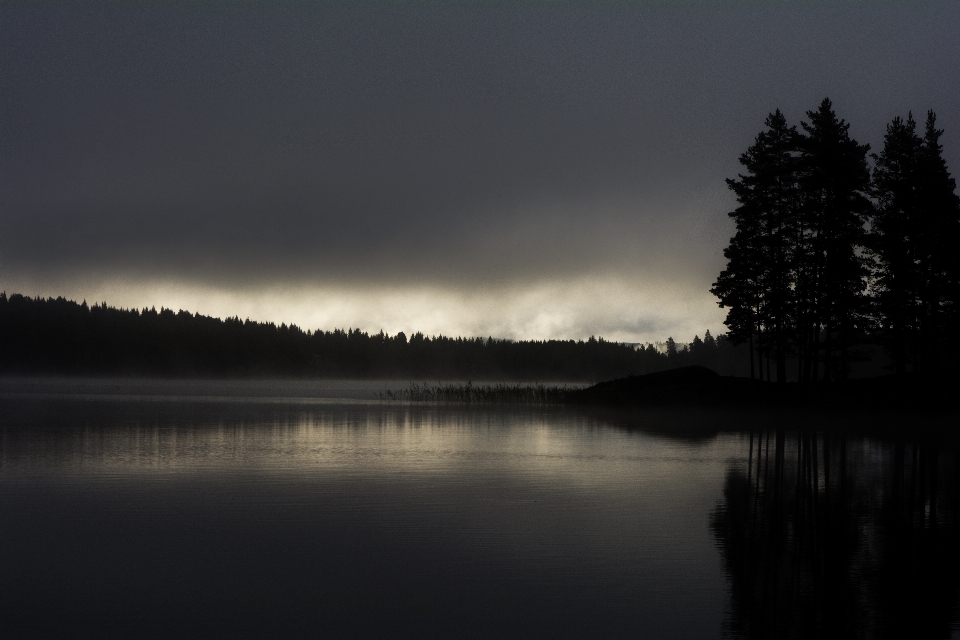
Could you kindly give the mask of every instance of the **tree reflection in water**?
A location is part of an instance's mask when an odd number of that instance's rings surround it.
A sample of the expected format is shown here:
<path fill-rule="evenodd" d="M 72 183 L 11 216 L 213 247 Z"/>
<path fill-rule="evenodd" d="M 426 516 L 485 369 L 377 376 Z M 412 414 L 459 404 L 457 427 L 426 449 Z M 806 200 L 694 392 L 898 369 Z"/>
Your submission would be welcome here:
<path fill-rule="evenodd" d="M 721 553 L 731 590 L 724 635 L 736 638 L 947 638 L 956 619 L 960 587 L 957 446 L 927 440 L 882 441 L 812 432 L 751 432 L 747 465 L 737 464 L 727 472 L 723 498 L 711 516 L 711 529 Z"/>

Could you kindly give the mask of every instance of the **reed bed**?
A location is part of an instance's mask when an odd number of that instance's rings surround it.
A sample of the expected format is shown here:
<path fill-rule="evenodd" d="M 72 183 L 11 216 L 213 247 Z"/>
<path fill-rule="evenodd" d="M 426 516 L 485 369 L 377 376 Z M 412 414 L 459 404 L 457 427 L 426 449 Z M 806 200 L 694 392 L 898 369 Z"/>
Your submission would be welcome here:
<path fill-rule="evenodd" d="M 510 384 L 500 383 L 489 385 L 474 385 L 471 381 L 464 384 L 454 383 L 440 383 L 433 385 L 412 383 L 409 388 L 398 390 L 386 390 L 379 394 L 381 400 L 424 402 L 444 402 L 468 404 L 473 403 L 496 404 L 559 404 L 564 402 L 570 393 L 580 387 L 547 386 L 543 384 Z"/>

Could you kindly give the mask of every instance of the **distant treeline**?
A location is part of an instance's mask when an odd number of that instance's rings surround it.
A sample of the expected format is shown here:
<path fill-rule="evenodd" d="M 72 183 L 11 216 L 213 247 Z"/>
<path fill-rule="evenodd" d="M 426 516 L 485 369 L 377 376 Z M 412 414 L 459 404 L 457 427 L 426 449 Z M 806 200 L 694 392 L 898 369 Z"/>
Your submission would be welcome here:
<path fill-rule="evenodd" d="M 60 298 L 33 298 L 2 293 L 0 297 L 0 373 L 33 375 L 186 376 L 211 377 L 317 377 L 502 380 L 559 380 L 592 382 L 699 363 L 727 375 L 744 375 L 749 372 L 749 350 L 735 346 L 723 336 L 695 337 L 689 346 L 678 347 L 671 337 L 663 354 L 651 344 L 641 348 L 596 338 L 581 340 L 516 341 L 491 338 L 471 338 L 377 333 L 373 335 L 356 329 L 307 332 L 294 325 L 253 322 L 236 318 L 222 319 L 166 309 L 120 309 L 101 304 L 89 305 Z"/>

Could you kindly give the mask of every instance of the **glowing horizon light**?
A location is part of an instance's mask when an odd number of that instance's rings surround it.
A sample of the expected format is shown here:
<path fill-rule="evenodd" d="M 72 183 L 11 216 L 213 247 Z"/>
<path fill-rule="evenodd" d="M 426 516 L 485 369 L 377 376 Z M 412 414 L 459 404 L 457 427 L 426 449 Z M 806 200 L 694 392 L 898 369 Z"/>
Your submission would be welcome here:
<path fill-rule="evenodd" d="M 710 330 L 714 335 L 723 331 L 723 314 L 707 291 L 673 290 L 663 286 L 646 286 L 616 278 L 585 277 L 575 281 L 546 281 L 500 289 L 488 288 L 467 292 L 445 287 L 320 287 L 315 285 L 285 283 L 270 287 L 244 289 L 175 282 L 129 282 L 122 280 L 72 283 L 62 288 L 35 286 L 6 291 L 31 296 L 58 297 L 124 308 L 166 308 L 215 317 L 289 324 L 311 331 L 355 328 L 369 333 L 438 335 L 528 340 L 603 338 L 610 341 L 634 343 L 659 342 L 670 336 L 681 342 Z"/>

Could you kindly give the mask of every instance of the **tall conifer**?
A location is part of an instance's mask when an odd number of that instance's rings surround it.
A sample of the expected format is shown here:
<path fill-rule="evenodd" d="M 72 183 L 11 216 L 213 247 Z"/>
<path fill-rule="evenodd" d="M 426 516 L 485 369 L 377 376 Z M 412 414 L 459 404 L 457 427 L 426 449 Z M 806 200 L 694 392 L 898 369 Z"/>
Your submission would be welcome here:
<path fill-rule="evenodd" d="M 927 263 L 923 267 L 924 297 L 921 319 L 921 354 L 923 365 L 936 372 L 942 365 L 940 356 L 943 344 L 960 329 L 960 207 L 960 199 L 956 192 L 956 182 L 950 173 L 943 155 L 943 148 L 939 141 L 944 131 L 936 128 L 936 115 L 931 109 L 927 115 L 920 162 L 920 205 L 924 211 L 923 220 L 925 236 L 929 239 L 923 244 Z M 956 349 L 952 339 L 949 343 Z"/>
<path fill-rule="evenodd" d="M 922 280 L 920 269 L 925 241 L 920 192 L 920 164 L 923 142 L 916 132 L 916 123 L 910 113 L 907 120 L 897 117 L 888 125 L 881 154 L 873 156 L 875 160 L 873 178 L 876 211 L 872 221 L 869 246 L 876 263 L 873 288 L 881 337 L 888 346 L 897 374 L 905 373 L 909 355 L 919 347 L 920 301 L 922 297 Z"/>
<path fill-rule="evenodd" d="M 808 355 L 803 379 L 813 380 L 818 377 L 818 358 L 823 353 L 823 378 L 845 378 L 849 370 L 851 348 L 864 326 L 867 261 L 860 250 L 865 239 L 865 224 L 873 207 L 869 198 L 870 174 L 866 158 L 870 145 L 861 145 L 849 136 L 849 124 L 837 117 L 829 99 L 824 99 L 817 110 L 806 112 L 810 122 L 800 123 L 805 133 L 800 140 L 801 188 L 804 196 L 802 245 L 809 262 L 803 263 L 804 272 L 798 282 L 802 290 L 801 313 L 808 331 L 806 338 Z"/>
<path fill-rule="evenodd" d="M 942 131 L 937 129 L 935 113 L 928 113 L 924 137 L 918 136 L 912 115 L 904 122 L 899 116 L 888 125 L 883 152 L 875 157 L 874 184 L 877 207 L 871 230 L 871 248 L 876 261 L 875 286 L 877 315 L 898 374 L 905 373 L 909 364 L 914 371 L 932 373 L 940 368 L 939 355 L 943 347 L 943 339 L 955 325 L 956 305 L 960 288 L 956 246 L 960 238 L 960 201 L 955 192 L 956 185 L 947 168 L 939 141 Z"/>
<path fill-rule="evenodd" d="M 736 194 L 739 207 L 729 214 L 736 224 L 736 233 L 724 253 L 728 260 L 728 266 L 719 276 L 711 291 L 718 296 L 720 306 L 730 308 L 725 322 L 730 330 L 728 336 L 737 343 L 749 341 L 751 350 L 751 375 L 754 375 L 753 357 L 755 336 L 760 373 L 763 378 L 763 355 L 772 356 L 777 368 L 777 381 L 786 380 L 786 359 L 789 335 L 792 330 L 791 310 L 793 302 L 792 280 L 794 267 L 794 241 L 798 207 L 796 168 L 797 133 L 795 127 L 789 127 L 782 113 L 777 110 L 764 121 L 767 129 L 758 135 L 755 142 L 739 159 L 747 172 L 727 181 L 728 187 Z"/>

